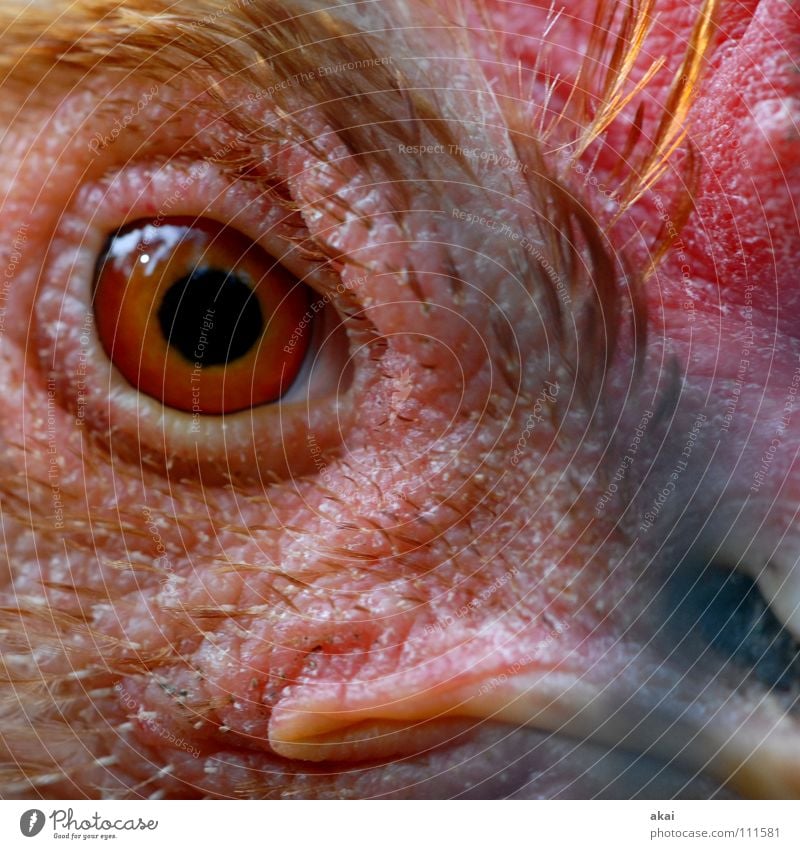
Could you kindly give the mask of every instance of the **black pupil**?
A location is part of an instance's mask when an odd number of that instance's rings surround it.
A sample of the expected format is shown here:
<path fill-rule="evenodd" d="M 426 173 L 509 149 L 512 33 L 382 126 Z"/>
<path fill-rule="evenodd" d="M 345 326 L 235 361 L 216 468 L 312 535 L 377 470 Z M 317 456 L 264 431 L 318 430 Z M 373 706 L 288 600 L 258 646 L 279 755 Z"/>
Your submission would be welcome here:
<path fill-rule="evenodd" d="M 257 298 L 250 287 L 234 273 L 212 269 L 197 269 L 171 286 L 164 296 L 158 311 L 158 317 L 164 338 L 189 361 L 204 366 L 225 364 L 245 355 L 259 339 L 264 328 L 262 312 Z"/>

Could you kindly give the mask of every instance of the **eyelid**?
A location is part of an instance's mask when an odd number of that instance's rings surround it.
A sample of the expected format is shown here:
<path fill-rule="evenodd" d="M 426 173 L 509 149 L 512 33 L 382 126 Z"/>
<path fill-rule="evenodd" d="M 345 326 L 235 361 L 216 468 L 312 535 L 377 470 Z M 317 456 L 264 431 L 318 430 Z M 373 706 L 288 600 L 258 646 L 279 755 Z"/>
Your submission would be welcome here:
<path fill-rule="evenodd" d="M 336 275 L 319 263 L 308 261 L 286 238 L 298 226 L 286 223 L 288 213 L 254 183 L 233 182 L 214 165 L 174 161 L 158 164 L 132 164 L 102 179 L 83 186 L 57 228 L 45 262 L 35 306 L 38 352 L 43 371 L 53 374 L 61 403 L 71 410 L 79 427 L 85 424 L 116 454 L 133 463 L 145 463 L 180 474 L 201 474 L 206 482 L 231 478 L 238 481 L 302 473 L 313 468 L 313 459 L 306 448 L 309 431 L 322 451 L 336 447 L 352 416 L 352 392 L 323 367 L 310 373 L 308 368 L 281 402 L 222 417 L 198 416 L 164 408 L 161 403 L 136 392 L 108 361 L 95 331 L 91 303 L 95 266 L 110 231 L 134 219 L 173 215 L 206 216 L 236 228 L 263 247 L 301 281 L 320 291 L 336 290 Z M 336 313 L 329 307 L 315 334 L 318 341 L 328 334 L 341 351 L 342 328 L 336 329 Z M 303 377 L 307 378 L 306 390 L 296 388 Z"/>

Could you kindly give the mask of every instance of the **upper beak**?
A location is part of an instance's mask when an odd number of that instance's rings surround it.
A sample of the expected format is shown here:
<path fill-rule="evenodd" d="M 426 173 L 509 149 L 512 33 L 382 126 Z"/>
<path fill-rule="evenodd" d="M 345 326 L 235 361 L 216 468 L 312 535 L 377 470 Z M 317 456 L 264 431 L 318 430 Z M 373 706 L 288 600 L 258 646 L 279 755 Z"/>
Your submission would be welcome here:
<path fill-rule="evenodd" d="M 476 649 L 461 645 L 461 649 L 406 670 L 370 680 L 357 681 L 316 677 L 289 687 L 272 715 L 269 726 L 269 745 L 278 754 L 290 758 L 313 761 L 354 761 L 411 755 L 452 738 L 452 718 L 508 723 L 655 757 L 692 774 L 707 774 L 740 796 L 754 798 L 800 798 L 800 725 L 768 697 L 754 704 L 743 694 L 722 694 L 712 682 L 700 697 L 694 681 L 662 667 L 653 677 L 658 680 L 648 689 L 619 675 L 613 682 L 597 683 L 578 670 L 530 663 L 522 667 L 490 652 L 470 667 L 466 660 L 467 651 L 474 658 Z"/>

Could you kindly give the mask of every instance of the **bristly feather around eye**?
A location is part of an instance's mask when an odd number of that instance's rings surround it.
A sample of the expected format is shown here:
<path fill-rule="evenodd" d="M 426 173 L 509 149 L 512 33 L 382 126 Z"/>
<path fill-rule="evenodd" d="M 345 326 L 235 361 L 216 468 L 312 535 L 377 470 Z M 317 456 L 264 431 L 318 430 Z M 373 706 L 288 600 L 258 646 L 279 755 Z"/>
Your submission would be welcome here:
<path fill-rule="evenodd" d="M 403 195 L 416 177 L 427 182 L 457 179 L 481 186 L 470 161 L 459 153 L 446 158 L 417 159 L 415 175 L 393 152 L 399 144 L 439 143 L 458 151 L 469 134 L 461 114 L 465 97 L 451 83 L 445 61 L 431 62 L 412 78 L 395 62 L 381 62 L 381 56 L 414 57 L 421 26 L 436 34 L 430 39 L 469 52 L 466 4 L 455 2 L 430 6 L 388 3 L 367 7 L 305 2 L 169 3 L 158 0 L 84 0 L 59 17 L 31 6 L 6 30 L 3 63 L 10 81 L 53 65 L 82 72 L 97 65 L 152 75 L 167 83 L 177 76 L 192 76 L 209 95 L 223 100 L 232 81 L 271 91 L 271 103 L 294 138 L 314 149 L 316 130 L 308 131 L 305 109 L 313 105 L 362 167 L 391 185 L 397 210 L 413 208 L 413 199 Z M 653 21 L 654 0 L 598 3 L 585 53 L 557 116 L 545 116 L 550 103 L 532 104 L 515 92 L 512 72 L 489 84 L 476 59 L 465 58 L 481 107 L 506 122 L 508 156 L 517 160 L 539 214 L 523 225 L 544 246 L 542 258 L 509 257 L 544 303 L 562 337 L 564 364 L 591 399 L 613 358 L 620 333 L 640 358 L 645 349 L 644 273 L 634 272 L 611 246 L 612 230 L 660 178 L 684 139 L 686 117 L 712 41 L 716 0 L 703 1 L 683 58 L 667 91 L 655 132 L 642 133 L 640 104 L 643 89 L 666 62 L 661 55 L 642 67 L 643 48 Z M 620 173 L 617 211 L 611 217 L 571 179 L 575 163 L 592 154 L 623 115 L 634 115 Z M 693 157 L 685 157 L 689 190 L 676 200 L 672 236 L 660 233 L 649 251 L 654 266 L 692 211 Z M 244 115 L 226 115 L 251 144 L 274 133 Z M 246 162 L 237 148 L 237 171 L 257 175 L 264 163 Z M 543 40 L 534 74 L 546 78 L 547 42 Z M 313 74 L 315 68 L 350 67 L 347 74 Z M 568 281 L 570 298 L 557 297 L 556 280 Z M 583 341 L 580 352 L 575 351 L 574 327 Z M 302 78 L 303 86 L 283 85 Z"/>

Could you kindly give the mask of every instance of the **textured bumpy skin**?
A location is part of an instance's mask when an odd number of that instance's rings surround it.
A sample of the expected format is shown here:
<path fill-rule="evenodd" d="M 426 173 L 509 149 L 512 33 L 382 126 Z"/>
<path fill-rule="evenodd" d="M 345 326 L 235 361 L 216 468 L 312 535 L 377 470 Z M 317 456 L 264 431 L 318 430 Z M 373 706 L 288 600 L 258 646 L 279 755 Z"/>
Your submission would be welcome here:
<path fill-rule="evenodd" d="M 776 0 L 610 4 L 567 2 L 561 11 L 534 2 L 178 3 L 84 1 L 55 14 L 32 5 L 2 35 L 3 159 L 0 163 L 0 307 L 2 598 L 0 602 L 0 797 L 518 797 L 800 796 L 798 674 L 777 688 L 755 661 L 775 648 L 764 638 L 744 662 L 724 640 L 728 621 L 702 633 L 672 612 L 714 563 L 751 575 L 788 635 L 800 638 L 798 555 L 800 330 L 797 323 L 800 171 L 800 23 L 796 5 Z M 276 405 L 200 422 L 138 394 L 110 365 L 96 339 L 90 298 L 95 262 L 110 230 L 165 213 L 222 220 L 258 242 L 319 293 L 318 346 L 303 381 Z"/>

